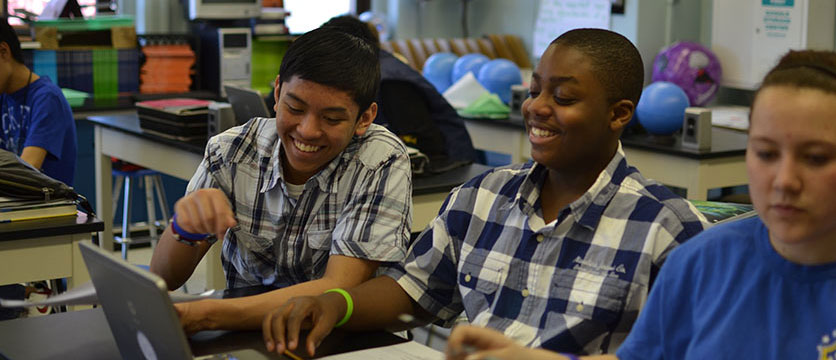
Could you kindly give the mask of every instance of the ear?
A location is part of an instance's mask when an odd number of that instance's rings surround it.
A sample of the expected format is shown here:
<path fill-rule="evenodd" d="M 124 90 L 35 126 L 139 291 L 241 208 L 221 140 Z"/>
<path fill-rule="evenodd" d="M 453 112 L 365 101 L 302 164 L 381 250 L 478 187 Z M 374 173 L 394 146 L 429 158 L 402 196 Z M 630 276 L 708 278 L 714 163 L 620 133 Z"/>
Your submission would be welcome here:
<path fill-rule="evenodd" d="M 360 136 L 364 135 L 366 131 L 376 117 L 377 112 L 378 108 L 376 103 L 372 102 L 370 106 L 365 110 L 358 120 L 357 124 L 355 126 L 355 135 Z"/>
<path fill-rule="evenodd" d="M 609 125 L 611 130 L 614 132 L 620 133 L 625 128 L 632 118 L 635 109 L 635 105 L 632 101 L 625 99 L 621 99 L 611 106 L 611 116 Z"/>
<path fill-rule="evenodd" d="M 8 61 L 12 59 L 12 56 L 10 46 L 5 42 L 0 42 L 0 59 L 2 59 Z"/>
<path fill-rule="evenodd" d="M 280 90 L 281 86 L 280 77 L 278 74 L 275 80 L 273 93 L 274 97 L 274 112 L 278 113 L 279 101 Z"/>

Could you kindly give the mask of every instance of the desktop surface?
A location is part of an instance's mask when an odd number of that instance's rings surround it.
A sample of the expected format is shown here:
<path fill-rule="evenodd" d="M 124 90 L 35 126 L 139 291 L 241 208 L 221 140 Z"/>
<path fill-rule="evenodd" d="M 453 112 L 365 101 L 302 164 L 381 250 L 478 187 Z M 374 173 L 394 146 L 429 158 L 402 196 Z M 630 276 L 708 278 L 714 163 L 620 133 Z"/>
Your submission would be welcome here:
<path fill-rule="evenodd" d="M 623 134 L 621 138 L 622 144 L 626 147 L 636 148 L 653 152 L 664 153 L 694 159 L 709 159 L 740 155 L 744 155 L 748 136 L 746 132 L 720 127 L 712 127 L 712 145 L 710 149 L 702 150 L 681 147 L 679 136 L 657 136 L 650 134 Z M 466 120 L 497 127 L 520 131 L 524 131 L 525 127 L 524 123 L 510 119 L 467 118 Z"/>
<path fill-rule="evenodd" d="M 38 317 L 9 320 L 0 322 L 0 358 L 33 360 L 46 359 L 83 359 L 87 360 L 110 359 L 120 359 L 120 354 L 104 313 L 100 307 L 92 309 L 47 315 Z M 264 350 L 264 346 L 261 331 L 204 331 L 193 335 L 188 339 L 194 356 L 199 356 L 248 349 L 260 352 Z M 384 331 L 362 332 L 348 332 L 337 329 L 326 338 L 317 350 L 317 357 L 364 349 L 401 343 L 407 340 Z M 260 288 L 253 291 L 242 290 L 239 294 L 269 290 L 269 288 Z M 275 359 L 285 359 L 276 355 Z M 300 350 L 297 355 L 303 355 Z"/>

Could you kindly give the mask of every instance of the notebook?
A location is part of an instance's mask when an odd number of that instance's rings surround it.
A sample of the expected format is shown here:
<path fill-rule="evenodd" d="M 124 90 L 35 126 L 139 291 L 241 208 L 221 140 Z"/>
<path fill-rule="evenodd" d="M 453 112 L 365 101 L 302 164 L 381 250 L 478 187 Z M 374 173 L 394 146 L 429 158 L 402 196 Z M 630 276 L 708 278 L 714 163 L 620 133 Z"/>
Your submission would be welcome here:
<path fill-rule="evenodd" d="M 237 124 L 243 124 L 254 117 L 271 117 L 270 113 L 262 96 L 258 91 L 251 89 L 237 87 L 229 85 L 224 85 L 227 98 L 233 109 Z"/>
<path fill-rule="evenodd" d="M 90 242 L 81 242 L 80 249 L 108 323 L 123 359 L 151 360 L 162 359 L 182 360 L 194 358 L 188 342 L 172 303 L 164 280 L 158 276 L 142 269 L 106 252 Z M 243 349 L 200 357 L 197 359 L 283 359 L 277 355 L 266 353 L 266 348 L 256 349 Z"/>
<path fill-rule="evenodd" d="M 62 199 L 50 201 L 36 200 L 22 200 L 3 197 L 0 197 L 0 223 L 22 220 L 29 220 L 65 216 L 75 216 L 77 213 L 76 203 L 71 200 Z"/>

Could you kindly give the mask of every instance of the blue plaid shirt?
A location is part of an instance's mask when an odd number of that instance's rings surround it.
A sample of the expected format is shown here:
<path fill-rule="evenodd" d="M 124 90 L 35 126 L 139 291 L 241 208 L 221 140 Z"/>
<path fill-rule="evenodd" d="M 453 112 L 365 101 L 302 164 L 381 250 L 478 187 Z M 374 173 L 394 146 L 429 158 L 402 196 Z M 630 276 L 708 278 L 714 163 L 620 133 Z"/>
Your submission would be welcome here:
<path fill-rule="evenodd" d="M 335 254 L 384 262 L 397 262 L 404 258 L 410 232 L 412 193 L 410 162 L 405 147 L 396 136 L 381 126 L 372 124 L 363 136 L 352 139 L 346 149 L 322 170 L 307 181 L 298 199 L 292 199 L 282 178 L 280 155 L 280 139 L 277 134 L 275 119 L 255 118 L 244 125 L 233 128 L 211 139 L 206 148 L 205 157 L 188 185 L 187 193 L 203 188 L 218 188 L 228 196 L 238 224 L 226 233 L 222 251 L 222 262 L 229 288 L 266 284 L 298 283 L 320 278 L 324 273 L 329 255 Z"/>
<path fill-rule="evenodd" d="M 404 262 L 386 272 L 423 308 L 449 324 L 463 311 L 471 324 L 494 328 L 525 345 L 575 353 L 613 352 L 622 343 L 647 298 L 652 281 L 668 252 L 706 227 L 708 223 L 693 205 L 656 183 L 643 178 L 636 169 L 628 166 L 620 145 L 617 153 L 588 191 L 560 212 L 556 220 L 546 225 L 540 206 L 540 190 L 548 170 L 542 165 L 530 162 L 492 170 L 475 178 L 451 192 L 439 214 L 410 249 Z"/>

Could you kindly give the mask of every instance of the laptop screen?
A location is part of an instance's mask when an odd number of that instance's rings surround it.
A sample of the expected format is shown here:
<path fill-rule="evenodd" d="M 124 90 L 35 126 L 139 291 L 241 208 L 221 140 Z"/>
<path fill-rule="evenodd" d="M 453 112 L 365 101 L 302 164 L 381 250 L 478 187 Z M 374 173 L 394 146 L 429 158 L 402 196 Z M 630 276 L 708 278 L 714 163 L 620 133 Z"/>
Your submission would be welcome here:
<path fill-rule="evenodd" d="M 237 125 L 243 124 L 254 117 L 271 117 L 264 100 L 261 94 L 256 90 L 226 85 L 225 84 L 224 89 L 226 93 L 228 101 L 232 107 L 236 120 Z"/>

